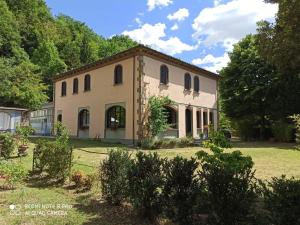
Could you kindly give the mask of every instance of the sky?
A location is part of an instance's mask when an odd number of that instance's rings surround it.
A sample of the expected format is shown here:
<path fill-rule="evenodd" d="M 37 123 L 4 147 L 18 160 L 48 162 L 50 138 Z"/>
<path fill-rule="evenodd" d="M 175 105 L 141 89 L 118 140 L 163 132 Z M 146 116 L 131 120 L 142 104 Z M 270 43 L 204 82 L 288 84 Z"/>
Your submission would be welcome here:
<path fill-rule="evenodd" d="M 256 33 L 256 23 L 261 20 L 273 21 L 278 10 L 278 6 L 274 4 L 267 4 L 260 0 L 108 0 L 46 0 L 48 6 L 54 15 L 64 14 L 70 16 L 79 21 L 83 22 L 91 28 L 98 34 L 107 38 L 112 36 L 121 34 L 126 35 L 139 42 L 160 51 L 213 72 L 219 71 L 222 67 L 226 66 L 229 60 L 228 52 L 232 51 L 234 44 L 250 33 Z"/>

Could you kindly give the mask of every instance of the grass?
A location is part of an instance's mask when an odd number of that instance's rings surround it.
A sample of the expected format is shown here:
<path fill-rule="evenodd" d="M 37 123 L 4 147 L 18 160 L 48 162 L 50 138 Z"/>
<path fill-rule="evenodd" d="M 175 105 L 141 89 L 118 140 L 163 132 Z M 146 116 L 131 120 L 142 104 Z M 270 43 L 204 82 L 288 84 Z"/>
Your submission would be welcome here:
<path fill-rule="evenodd" d="M 72 189 L 67 186 L 62 187 L 50 186 L 45 187 L 42 183 L 38 183 L 33 180 L 29 180 L 16 190 L 10 191 L 0 191 L 0 224 L 7 225 L 15 224 L 38 225 L 74 224 L 75 225 L 83 224 L 88 225 L 121 225 L 126 224 L 137 225 L 150 224 L 146 222 L 139 220 L 129 206 L 116 207 L 112 207 L 100 201 L 99 191 L 96 186 L 92 191 L 85 193 L 77 193 Z M 293 144 L 285 143 L 251 142 L 247 143 L 243 142 L 234 142 L 234 148 L 226 151 L 240 150 L 243 154 L 251 156 L 255 164 L 256 176 L 261 179 L 269 179 L 274 176 L 279 176 L 285 173 L 288 177 L 293 176 L 300 179 L 300 152 L 295 150 Z M 71 140 L 71 143 L 74 147 L 74 157 L 72 171 L 81 170 L 87 173 L 93 173 L 97 172 L 100 161 L 107 156 L 108 149 L 113 148 L 117 146 L 121 147 L 123 145 L 113 145 L 91 140 Z M 22 211 L 25 211 L 24 207 L 29 204 L 52 204 L 52 206 L 58 204 L 66 204 L 73 207 L 70 209 L 66 209 L 67 216 L 44 216 L 40 215 L 34 216 L 26 216 L 10 215 L 10 211 L 8 207 L 11 204 L 15 204 L 23 207 Z M 188 157 L 192 157 L 202 148 L 196 147 L 191 148 L 163 149 L 157 151 L 160 156 L 171 158 L 177 155 Z M 28 156 L 21 158 L 13 158 L 14 161 L 20 161 L 30 171 L 32 167 L 32 151 L 37 140 L 32 138 Z M 32 213 L 37 210 L 31 209 L 26 211 Z M 134 154 L 137 150 L 129 149 Z M 165 221 L 160 224 L 166 224 Z"/>

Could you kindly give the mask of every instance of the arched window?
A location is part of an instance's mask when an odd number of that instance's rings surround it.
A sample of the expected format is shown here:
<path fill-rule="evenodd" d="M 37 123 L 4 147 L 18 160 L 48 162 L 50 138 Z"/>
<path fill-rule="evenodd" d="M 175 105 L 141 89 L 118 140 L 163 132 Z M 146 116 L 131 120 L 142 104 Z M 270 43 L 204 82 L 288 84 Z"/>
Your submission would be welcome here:
<path fill-rule="evenodd" d="M 169 71 L 167 66 L 166 65 L 162 65 L 160 68 L 160 83 L 166 85 L 168 84 L 169 80 Z"/>
<path fill-rule="evenodd" d="M 87 74 L 86 76 L 85 74 L 84 81 L 84 91 L 90 91 L 91 87 L 91 78 L 89 74 Z"/>
<path fill-rule="evenodd" d="M 191 77 L 189 73 L 186 73 L 184 77 L 184 87 L 186 90 L 190 90 L 191 88 Z"/>
<path fill-rule="evenodd" d="M 67 84 L 64 80 L 61 85 L 61 96 L 66 96 L 66 94 Z"/>
<path fill-rule="evenodd" d="M 176 129 L 177 129 L 177 114 L 176 110 L 170 107 L 166 106 L 164 108 L 167 113 L 167 118 L 168 124 L 171 128 Z"/>
<path fill-rule="evenodd" d="M 89 111 L 86 109 L 84 109 L 80 111 L 78 117 L 79 125 L 78 123 L 79 129 L 88 129 L 89 127 L 90 118 Z"/>
<path fill-rule="evenodd" d="M 73 94 L 77 94 L 78 92 L 78 78 L 75 78 L 73 81 Z"/>
<path fill-rule="evenodd" d="M 121 65 L 117 65 L 115 68 L 114 75 L 114 84 L 122 84 L 123 80 L 123 69 Z"/>
<path fill-rule="evenodd" d="M 194 78 L 194 90 L 195 92 L 199 92 L 200 88 L 199 82 L 199 78 L 200 77 L 196 76 Z"/>
<path fill-rule="evenodd" d="M 58 114 L 57 118 L 57 122 L 62 122 L 62 114 Z"/>
<path fill-rule="evenodd" d="M 106 117 L 106 127 L 109 128 L 114 128 L 112 129 L 121 128 L 125 128 L 126 123 L 125 120 L 126 115 L 125 108 L 121 106 L 112 106 L 107 110 Z"/>

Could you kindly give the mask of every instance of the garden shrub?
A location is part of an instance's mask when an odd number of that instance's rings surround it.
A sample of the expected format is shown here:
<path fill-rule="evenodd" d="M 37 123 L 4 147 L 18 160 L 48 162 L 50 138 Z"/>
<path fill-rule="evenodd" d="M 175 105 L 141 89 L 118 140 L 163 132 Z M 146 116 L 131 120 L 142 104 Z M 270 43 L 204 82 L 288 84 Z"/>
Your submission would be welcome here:
<path fill-rule="evenodd" d="M 75 184 L 75 187 L 78 188 L 82 187 L 84 184 L 84 180 L 85 174 L 81 171 L 74 171 L 76 172 L 72 173 L 71 178 L 71 182 L 72 180 Z"/>
<path fill-rule="evenodd" d="M 92 186 L 96 179 L 96 176 L 93 174 L 87 174 L 87 176 L 84 172 L 80 171 L 75 171 L 71 176 L 71 182 L 72 180 L 75 184 L 76 189 L 91 190 Z"/>
<path fill-rule="evenodd" d="M 115 149 L 110 150 L 108 154 L 108 158 L 103 161 L 100 166 L 100 178 L 103 198 L 104 197 L 109 203 L 117 205 L 121 203 L 126 198 L 126 194 L 128 185 L 127 172 L 131 162 L 130 158 L 130 154 L 129 154 L 127 149 L 118 148 L 120 149 L 114 150 Z"/>
<path fill-rule="evenodd" d="M 34 129 L 30 126 L 17 126 L 16 131 L 17 138 L 20 143 L 18 144 L 21 145 L 27 145 L 29 142 L 29 136 L 34 133 Z"/>
<path fill-rule="evenodd" d="M 160 159 L 157 153 L 152 153 L 146 154 L 139 151 L 136 155 L 135 159 L 133 159 L 130 167 L 128 171 L 128 185 L 129 189 L 128 191 L 129 201 L 138 212 L 145 218 L 152 220 L 156 219 L 162 210 L 161 197 L 161 191 L 163 184 L 163 176 L 162 172 L 165 159 Z"/>
<path fill-rule="evenodd" d="M 84 182 L 83 186 L 85 190 L 91 190 L 93 186 L 93 185 L 96 181 L 97 179 L 97 175 L 95 174 L 87 174 L 84 179 L 83 182 Z"/>
<path fill-rule="evenodd" d="M 164 139 L 154 140 L 143 142 L 142 147 L 144 149 L 163 149 L 161 148 L 167 149 L 178 148 L 191 147 L 195 145 L 194 143 L 194 139 L 191 137 L 184 137 L 182 138 Z"/>
<path fill-rule="evenodd" d="M 293 178 L 289 179 L 283 176 L 279 178 L 273 178 L 264 189 L 264 199 L 266 207 L 269 211 L 271 215 L 271 223 L 275 225 L 300 225 L 300 181 Z"/>
<path fill-rule="evenodd" d="M 49 175 L 50 178 L 54 178 L 63 181 L 69 176 L 72 158 L 72 150 L 69 146 L 62 142 L 54 142 L 42 140 L 37 143 L 34 156 L 35 158 L 35 166 L 39 171 L 40 173 L 45 172 Z"/>
<path fill-rule="evenodd" d="M 194 146 L 194 141 L 193 137 L 182 137 L 184 138 L 179 138 L 176 147 L 190 147 Z"/>
<path fill-rule="evenodd" d="M 43 140 L 38 142 L 35 149 L 34 154 L 34 168 L 37 168 L 40 173 L 46 172 L 50 178 L 54 178 L 58 180 L 63 181 L 70 175 L 70 171 L 72 160 L 72 149 L 69 145 L 69 136 L 68 131 L 61 123 L 55 124 L 55 127 L 57 136 L 55 141 L 47 141 Z"/>
<path fill-rule="evenodd" d="M 0 157 L 5 157 L 3 158 L 8 159 L 13 153 L 16 147 L 16 143 L 14 138 L 12 134 L 11 133 L 1 132 L 0 133 Z"/>
<path fill-rule="evenodd" d="M 252 173 L 253 162 L 251 157 L 243 156 L 240 151 L 236 151 L 229 153 L 224 153 L 221 148 L 211 143 L 210 148 L 213 154 L 209 154 L 203 151 L 196 152 L 202 169 L 199 173 L 199 178 L 205 182 L 208 190 L 208 199 L 210 207 L 210 216 L 212 224 L 225 225 L 239 225 L 244 223 L 251 212 L 251 210 L 256 199 L 254 171 Z"/>
<path fill-rule="evenodd" d="M 4 185 L 3 183 L 2 188 L 7 189 L 15 189 L 17 186 L 19 184 L 24 180 L 27 174 L 27 172 L 26 170 L 21 164 L 17 163 L 4 161 L 0 161 L 0 179 L 3 179 L 4 181 Z"/>
<path fill-rule="evenodd" d="M 195 217 L 194 216 L 197 212 L 197 203 L 202 196 L 200 193 L 201 189 L 195 172 L 198 167 L 198 162 L 194 158 L 190 159 L 185 159 L 179 156 L 178 156 L 173 159 L 166 162 L 164 166 L 165 179 L 165 183 L 163 189 L 163 195 L 164 211 L 168 217 L 174 222 L 180 225 L 194 224 Z"/>
<path fill-rule="evenodd" d="M 271 128 L 272 128 L 272 132 L 276 141 L 285 142 L 289 142 L 293 140 L 293 132 L 294 126 L 291 124 L 282 121 L 278 121 L 274 123 Z"/>
<path fill-rule="evenodd" d="M 209 140 L 204 142 L 208 142 L 212 143 L 217 146 L 223 148 L 231 148 L 232 146 L 229 140 L 225 135 L 224 132 L 220 131 L 216 131 L 212 130 L 211 131 L 209 135 Z"/>

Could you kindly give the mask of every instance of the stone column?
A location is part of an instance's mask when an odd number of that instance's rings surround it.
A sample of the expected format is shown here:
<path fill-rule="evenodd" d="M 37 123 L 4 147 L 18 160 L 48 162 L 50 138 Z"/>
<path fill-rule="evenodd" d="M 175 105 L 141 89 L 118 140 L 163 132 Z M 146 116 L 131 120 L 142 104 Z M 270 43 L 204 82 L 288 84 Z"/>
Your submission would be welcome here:
<path fill-rule="evenodd" d="M 210 109 L 207 108 L 207 120 L 208 130 L 208 134 L 210 132 L 209 127 L 210 129 Z"/>
<path fill-rule="evenodd" d="M 179 138 L 187 136 L 186 135 L 185 116 L 185 111 L 186 107 L 183 105 L 178 105 L 178 126 Z"/>
<path fill-rule="evenodd" d="M 198 132 L 197 131 L 197 107 L 193 107 L 192 110 L 192 130 L 193 136 L 194 138 L 198 138 L 199 136 Z"/>
<path fill-rule="evenodd" d="M 213 112 L 213 116 L 214 120 L 213 118 L 214 124 L 214 130 L 216 131 L 218 128 L 218 114 L 217 110 L 214 110 Z"/>

